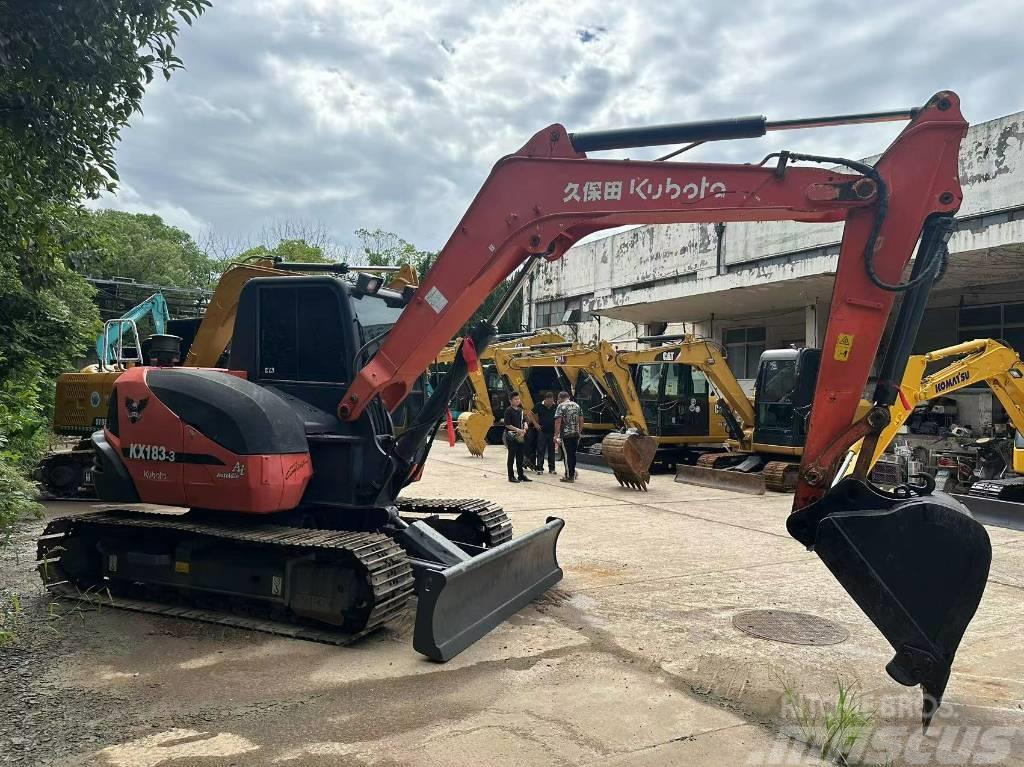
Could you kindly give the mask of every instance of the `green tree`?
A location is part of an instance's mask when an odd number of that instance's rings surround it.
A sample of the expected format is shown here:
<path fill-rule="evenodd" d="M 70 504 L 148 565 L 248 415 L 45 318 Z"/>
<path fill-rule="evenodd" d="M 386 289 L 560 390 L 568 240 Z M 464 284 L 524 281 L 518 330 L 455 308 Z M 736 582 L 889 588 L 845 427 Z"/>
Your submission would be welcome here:
<path fill-rule="evenodd" d="M 98 314 L 91 300 L 91 287 L 73 270 L 69 255 L 89 248 L 81 201 L 115 188 L 117 177 L 113 155 L 120 131 L 140 107 L 145 85 L 160 71 L 166 78 L 183 64 L 173 53 L 181 19 L 189 24 L 211 4 L 206 0 L 100 0 L 58 3 L 38 0 L 0 0 L 0 326 L 5 330 L 0 336 L 0 533 L 31 504 L 23 472 L 37 460 L 45 440 L 53 394 L 53 378 L 87 348 L 98 328 Z"/>
<path fill-rule="evenodd" d="M 321 247 L 308 244 L 304 239 L 291 239 L 289 240 L 282 240 L 273 248 L 267 248 L 264 244 L 247 249 L 228 261 L 241 261 L 260 258 L 271 259 L 280 259 L 286 262 L 311 263 L 330 263 L 331 261 L 324 253 Z"/>
<path fill-rule="evenodd" d="M 101 210 L 90 213 L 85 219 L 87 246 L 71 257 L 78 272 L 97 278 L 129 278 L 142 283 L 171 286 L 204 288 L 209 287 L 217 270 L 217 264 L 204 253 L 186 231 L 165 224 L 158 215 L 128 213 L 114 210 Z"/>
<path fill-rule="evenodd" d="M 412 264 L 416 269 L 422 281 L 438 256 L 437 252 L 420 250 L 399 235 L 379 228 L 372 230 L 359 228 L 354 233 L 360 244 L 360 251 L 364 264 L 374 266 L 395 266 L 403 264 Z M 489 317 L 511 284 L 511 279 L 503 281 L 492 294 L 488 296 L 459 334 L 463 334 L 470 325 Z M 520 292 L 498 324 L 499 333 L 517 332 L 522 329 L 523 300 Z"/>

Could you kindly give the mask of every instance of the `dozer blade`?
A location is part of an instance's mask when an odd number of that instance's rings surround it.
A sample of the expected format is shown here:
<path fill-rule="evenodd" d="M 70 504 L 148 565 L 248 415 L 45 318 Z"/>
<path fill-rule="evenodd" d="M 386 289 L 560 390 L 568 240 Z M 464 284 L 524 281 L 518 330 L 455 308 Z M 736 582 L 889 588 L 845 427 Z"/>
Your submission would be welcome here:
<path fill-rule="evenodd" d="M 457 431 L 470 453 L 474 456 L 482 456 L 487 445 L 486 435 L 493 424 L 493 419 L 476 412 L 462 412 L 457 421 Z"/>
<path fill-rule="evenodd" d="M 906 686 L 921 685 L 924 697 L 922 722 L 925 730 L 941 702 L 956 651 L 982 597 L 991 561 L 991 545 L 985 528 L 973 518 L 965 506 L 944 493 L 916 496 L 885 494 L 858 479 L 846 478 L 812 505 L 791 514 L 786 524 L 791 535 L 813 549 L 897 652 L 885 669 L 894 680 Z"/>
<path fill-rule="evenodd" d="M 602 441 L 601 453 L 607 465 L 613 472 L 620 485 L 646 491 L 650 480 L 650 468 L 657 451 L 657 439 L 634 432 L 613 432 L 605 437 Z"/>
<path fill-rule="evenodd" d="M 757 495 L 764 495 L 766 491 L 765 477 L 760 473 L 749 473 L 681 464 L 677 464 L 675 481 L 682 483 Z"/>
<path fill-rule="evenodd" d="M 563 578 L 556 556 L 557 539 L 564 525 L 564 520 L 551 517 L 544 526 L 475 556 L 470 559 L 440 571 L 425 569 L 417 573 L 416 589 L 418 597 L 413 643 L 414 649 L 435 661 L 446 662 L 475 642 Z"/>

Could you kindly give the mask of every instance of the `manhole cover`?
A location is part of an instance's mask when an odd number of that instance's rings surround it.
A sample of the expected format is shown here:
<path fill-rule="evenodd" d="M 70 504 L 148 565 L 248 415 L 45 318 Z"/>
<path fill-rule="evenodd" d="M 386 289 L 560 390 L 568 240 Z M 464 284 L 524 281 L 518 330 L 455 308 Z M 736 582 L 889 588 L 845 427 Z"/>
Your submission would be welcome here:
<path fill-rule="evenodd" d="M 752 610 L 737 614 L 733 619 L 734 627 L 745 633 L 759 638 L 801 645 L 829 645 L 841 643 L 848 638 L 849 633 L 843 626 L 815 615 L 785 610 Z"/>

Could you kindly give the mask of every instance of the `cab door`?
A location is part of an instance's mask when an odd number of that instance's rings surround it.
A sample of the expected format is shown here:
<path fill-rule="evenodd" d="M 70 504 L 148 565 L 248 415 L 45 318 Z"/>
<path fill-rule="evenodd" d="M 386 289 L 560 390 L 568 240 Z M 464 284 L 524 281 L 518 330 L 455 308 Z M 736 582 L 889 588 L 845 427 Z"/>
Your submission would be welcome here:
<path fill-rule="evenodd" d="M 702 372 L 688 365 L 676 364 L 662 364 L 660 401 L 659 402 L 659 432 L 661 436 L 705 436 L 710 433 L 709 396 L 708 381 Z"/>
<path fill-rule="evenodd" d="M 660 363 L 640 364 L 635 367 L 635 384 L 641 407 L 650 437 L 661 435 L 660 410 L 660 404 L 663 381 L 663 370 L 665 366 Z"/>

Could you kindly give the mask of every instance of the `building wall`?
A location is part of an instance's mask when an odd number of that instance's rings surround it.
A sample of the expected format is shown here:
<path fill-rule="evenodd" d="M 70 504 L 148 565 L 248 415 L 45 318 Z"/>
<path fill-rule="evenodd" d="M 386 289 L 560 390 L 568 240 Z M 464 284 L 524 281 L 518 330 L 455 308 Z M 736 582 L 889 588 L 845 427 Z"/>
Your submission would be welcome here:
<path fill-rule="evenodd" d="M 584 307 L 600 312 L 627 306 L 639 309 L 651 304 L 651 320 L 702 322 L 707 317 L 659 316 L 654 306 L 660 301 L 728 288 L 752 286 L 812 275 L 827 274 L 835 270 L 842 224 L 817 225 L 790 222 L 728 223 L 721 238 L 713 224 L 643 226 L 575 246 L 559 261 L 542 265 L 528 294 L 531 304 L 559 297 L 585 296 Z M 1000 283 L 999 268 L 1010 274 L 1019 268 L 1024 247 L 1024 112 L 970 127 L 960 158 L 961 180 L 965 196 L 950 249 L 955 261 L 957 254 L 968 254 L 978 268 L 978 282 Z M 599 329 L 595 320 L 579 326 L 580 337 L 589 340 L 625 330 L 606 317 Z"/>

